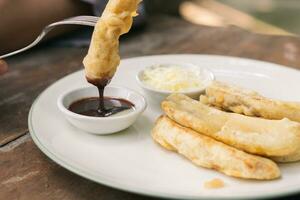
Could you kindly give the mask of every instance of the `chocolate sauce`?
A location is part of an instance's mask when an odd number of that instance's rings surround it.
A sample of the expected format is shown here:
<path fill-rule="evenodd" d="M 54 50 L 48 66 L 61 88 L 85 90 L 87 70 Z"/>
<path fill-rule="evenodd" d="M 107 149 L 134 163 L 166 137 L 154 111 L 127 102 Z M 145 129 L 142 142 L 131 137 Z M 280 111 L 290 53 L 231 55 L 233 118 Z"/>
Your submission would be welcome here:
<path fill-rule="evenodd" d="M 134 104 L 127 100 L 119 98 L 104 97 L 104 89 L 106 85 L 110 82 L 110 79 L 102 79 L 100 80 L 96 79 L 92 80 L 88 78 L 87 77 L 88 82 L 96 86 L 98 90 L 99 96 L 97 97 L 93 97 L 82 99 L 72 103 L 69 108 L 69 110 L 78 114 L 89 116 L 98 117 L 107 117 L 120 112 L 126 110 L 130 109 L 134 107 Z"/>
<path fill-rule="evenodd" d="M 75 113 L 87 116 L 100 117 L 107 117 L 125 110 L 133 108 L 134 106 L 132 103 L 127 100 L 123 99 L 108 97 L 106 97 L 102 98 L 101 105 L 100 104 L 99 99 L 100 101 L 99 97 L 91 97 L 82 99 L 79 100 L 74 102 L 70 105 L 69 110 Z M 100 110 L 100 106 L 104 106 L 101 108 Z"/>

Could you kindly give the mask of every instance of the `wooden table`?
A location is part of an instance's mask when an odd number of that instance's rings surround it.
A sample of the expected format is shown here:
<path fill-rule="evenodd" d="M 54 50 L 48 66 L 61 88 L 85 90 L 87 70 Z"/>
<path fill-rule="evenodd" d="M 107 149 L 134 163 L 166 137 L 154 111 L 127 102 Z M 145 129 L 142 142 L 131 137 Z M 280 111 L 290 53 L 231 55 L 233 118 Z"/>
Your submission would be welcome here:
<path fill-rule="evenodd" d="M 110 199 L 146 199 L 150 198 L 116 190 L 84 179 L 64 169 L 47 158 L 34 144 L 28 132 L 27 117 L 30 107 L 34 100 L 47 86 L 66 75 L 82 68 L 81 61 L 88 48 L 64 48 L 51 45 L 38 48 L 21 55 L 8 59 L 9 67 L 9 72 L 4 75 L 0 76 L 0 198 L 9 200 L 18 199 L 26 200 L 57 199 L 73 200 Z M 300 69 L 300 38 L 258 35 L 250 33 L 235 27 L 223 28 L 215 28 L 193 25 L 176 18 L 161 16 L 149 18 L 149 23 L 145 30 L 131 34 L 121 42 L 121 51 L 122 58 L 155 54 L 167 54 L 186 53 L 227 55 L 251 58 L 273 62 Z"/>

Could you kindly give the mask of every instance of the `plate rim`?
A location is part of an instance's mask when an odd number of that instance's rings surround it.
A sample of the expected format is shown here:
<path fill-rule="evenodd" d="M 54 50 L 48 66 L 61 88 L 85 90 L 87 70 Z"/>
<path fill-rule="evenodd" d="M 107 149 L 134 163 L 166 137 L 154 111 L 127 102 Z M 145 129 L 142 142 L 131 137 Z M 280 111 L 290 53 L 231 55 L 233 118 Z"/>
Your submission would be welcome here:
<path fill-rule="evenodd" d="M 285 189 L 285 191 L 281 191 L 270 194 L 261 194 L 257 195 L 255 194 L 252 196 L 242 195 L 233 197 L 229 197 L 211 196 L 213 195 L 205 196 L 199 196 L 173 195 L 166 193 L 158 192 L 154 193 L 148 190 L 143 191 L 115 182 L 103 180 L 98 179 L 92 175 L 81 170 L 69 164 L 63 160 L 57 157 L 51 150 L 44 146 L 42 142 L 39 139 L 33 128 L 33 123 L 32 114 L 36 104 L 42 95 L 51 87 L 58 82 L 67 79 L 71 76 L 84 70 L 82 69 L 71 73 L 57 80 L 53 83 L 46 87 L 36 98 L 32 104 L 28 116 L 28 127 L 30 135 L 34 142 L 41 151 L 49 158 L 59 165 L 75 174 L 94 182 L 115 189 L 136 194 L 146 196 L 162 198 L 183 199 L 247 199 L 258 199 L 269 198 L 282 197 L 295 194 L 300 193 L 300 188 Z M 240 61 L 247 61 L 270 65 L 282 69 L 300 72 L 299 70 L 290 67 L 270 62 L 240 57 L 228 56 L 212 54 L 158 54 L 156 55 L 151 55 L 134 57 L 123 59 L 121 61 L 133 60 L 138 58 L 140 59 L 153 57 L 186 56 L 191 56 L 206 57 L 212 59 L 236 59 Z"/>

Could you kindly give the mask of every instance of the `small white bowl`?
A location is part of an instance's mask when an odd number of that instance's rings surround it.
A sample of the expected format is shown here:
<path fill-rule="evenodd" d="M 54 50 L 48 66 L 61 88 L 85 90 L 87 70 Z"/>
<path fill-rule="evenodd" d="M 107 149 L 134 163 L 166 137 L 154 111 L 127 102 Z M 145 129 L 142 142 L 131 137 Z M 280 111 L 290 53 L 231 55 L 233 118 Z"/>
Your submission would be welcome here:
<path fill-rule="evenodd" d="M 150 68 L 157 67 L 170 67 L 175 65 L 176 66 L 181 66 L 185 68 L 187 68 L 191 67 L 199 69 L 200 72 L 203 76 L 203 87 L 184 91 L 178 92 L 177 93 L 181 93 L 186 95 L 194 99 L 198 99 L 200 95 L 200 94 L 204 93 L 205 90 L 208 85 L 215 79 L 214 75 L 210 70 L 206 69 L 194 64 L 186 63 L 169 63 L 165 64 L 154 65 L 144 68 L 143 70 L 139 71 L 136 77 L 138 84 L 142 87 L 145 92 L 146 96 L 149 98 L 153 98 L 157 101 L 161 102 L 163 100 L 168 96 L 173 93 L 176 93 L 176 92 L 173 91 L 161 90 L 154 88 L 144 83 L 143 78 L 143 74 L 145 70 Z"/>
<path fill-rule="evenodd" d="M 134 110 L 126 114 L 120 116 L 98 117 L 93 117 L 81 115 L 73 112 L 68 109 L 71 104 L 76 101 L 85 98 L 98 96 L 98 90 L 94 87 L 86 87 L 73 90 L 67 92 L 61 95 L 58 99 L 57 104 L 60 111 L 71 124 L 80 129 L 91 133 L 98 134 L 109 134 L 117 132 L 127 128 L 133 124 L 141 113 L 144 111 L 147 105 L 144 97 L 136 92 L 126 88 L 122 87 L 111 86 L 107 86 L 104 92 L 104 96 L 122 98 L 131 102 L 134 104 Z"/>

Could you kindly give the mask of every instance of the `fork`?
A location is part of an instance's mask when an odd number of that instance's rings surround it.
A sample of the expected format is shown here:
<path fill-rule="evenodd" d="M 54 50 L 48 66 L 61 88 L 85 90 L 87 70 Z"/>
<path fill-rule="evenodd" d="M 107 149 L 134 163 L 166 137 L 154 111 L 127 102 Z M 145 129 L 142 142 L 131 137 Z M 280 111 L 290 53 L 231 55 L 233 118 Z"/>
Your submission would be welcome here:
<path fill-rule="evenodd" d="M 47 33 L 57 26 L 66 25 L 77 25 L 94 26 L 97 22 L 99 18 L 100 17 L 90 16 L 75 16 L 77 17 L 73 17 L 69 18 L 56 22 L 50 24 L 45 27 L 40 34 L 32 43 L 25 47 L 15 51 L 5 54 L 0 56 L 0 60 L 1 59 L 20 53 L 29 49 L 33 47 L 39 43 L 45 36 Z"/>

